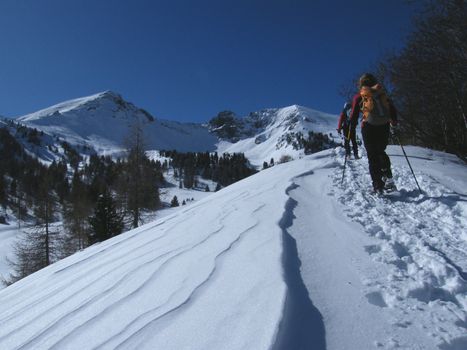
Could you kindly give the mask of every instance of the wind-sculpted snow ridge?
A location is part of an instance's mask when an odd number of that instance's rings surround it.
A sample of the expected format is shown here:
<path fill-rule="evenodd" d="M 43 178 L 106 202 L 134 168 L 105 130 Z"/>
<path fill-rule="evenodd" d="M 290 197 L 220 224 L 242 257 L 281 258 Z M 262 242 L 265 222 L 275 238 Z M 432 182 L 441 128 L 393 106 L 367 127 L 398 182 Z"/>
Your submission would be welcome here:
<path fill-rule="evenodd" d="M 278 224 L 286 201 L 287 171 L 285 167 L 269 175 L 267 183 L 260 184 L 253 177 L 217 193 L 178 213 L 91 247 L 22 280 L 0 292 L 0 349 L 6 349 L 189 349 L 268 349 L 274 341 L 276 330 L 280 321 L 286 289 L 282 274 L 282 231 Z"/>
<path fill-rule="evenodd" d="M 412 175 L 402 154 L 396 147 L 392 147 L 389 152 L 393 161 L 394 178 L 401 195 L 397 197 L 382 198 L 369 196 L 370 186 L 366 159 L 349 162 L 343 186 L 344 191 L 333 191 L 348 217 L 362 225 L 366 234 L 373 238 L 373 243 L 364 246 L 365 251 L 377 265 L 384 266 L 387 273 L 376 276 L 367 276 L 364 281 L 368 302 L 382 308 L 391 309 L 393 327 L 423 330 L 432 338 L 434 349 L 436 344 L 442 349 L 467 349 L 467 202 L 465 166 L 461 165 L 457 178 L 448 178 L 450 166 L 457 161 L 453 158 L 437 162 L 431 151 L 412 148 L 411 164 L 422 171 L 416 171 L 417 179 L 424 193 L 419 193 Z M 459 181 L 459 175 L 463 180 L 463 192 L 457 192 L 462 186 L 449 187 L 443 184 Z M 336 171 L 333 176 L 334 186 L 339 188 L 342 174 Z M 396 339 L 391 340 L 401 348 L 413 348 Z M 420 344 L 420 348 L 426 349 Z"/>

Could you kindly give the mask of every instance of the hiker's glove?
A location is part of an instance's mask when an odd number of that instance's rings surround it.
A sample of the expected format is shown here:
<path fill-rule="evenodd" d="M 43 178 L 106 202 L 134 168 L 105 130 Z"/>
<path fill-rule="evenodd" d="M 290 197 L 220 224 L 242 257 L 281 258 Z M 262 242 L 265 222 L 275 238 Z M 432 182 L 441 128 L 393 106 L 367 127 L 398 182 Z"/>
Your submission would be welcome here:
<path fill-rule="evenodd" d="M 342 129 L 336 129 L 339 135 L 343 134 L 342 133 Z"/>

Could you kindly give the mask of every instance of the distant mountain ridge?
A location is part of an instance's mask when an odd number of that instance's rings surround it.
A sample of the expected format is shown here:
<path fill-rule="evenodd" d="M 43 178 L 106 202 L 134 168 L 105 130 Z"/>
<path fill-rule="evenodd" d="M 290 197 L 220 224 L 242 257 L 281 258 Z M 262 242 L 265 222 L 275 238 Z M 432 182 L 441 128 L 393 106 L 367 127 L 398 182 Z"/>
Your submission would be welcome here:
<path fill-rule="evenodd" d="M 92 149 L 99 155 L 120 155 L 125 149 L 125 141 L 129 134 L 131 127 L 137 122 L 142 125 L 147 150 L 175 150 L 183 152 L 202 152 L 209 151 L 245 153 L 255 166 L 259 166 L 264 161 L 286 154 L 294 158 L 303 154 L 303 150 L 292 143 L 301 135 L 307 135 L 310 130 L 316 133 L 329 134 L 333 132 L 337 116 L 324 113 L 296 105 L 283 108 L 274 108 L 253 112 L 244 117 L 239 117 L 232 112 L 226 111 L 220 113 L 206 124 L 192 123 L 184 123 L 156 118 L 148 112 L 123 99 L 121 95 L 110 90 L 89 96 L 66 101 L 30 114 L 19 117 L 16 121 L 30 128 L 34 128 L 58 140 L 65 141 L 78 149 Z"/>
<path fill-rule="evenodd" d="M 89 96 L 64 102 L 31 114 L 17 118 L 17 121 L 63 139 L 73 145 L 85 145 L 93 147 L 97 153 L 111 155 L 122 151 L 131 126 L 137 121 L 142 124 L 145 136 L 146 146 L 150 149 L 176 149 L 182 151 L 212 151 L 215 147 L 216 138 L 210 134 L 206 127 L 198 124 L 193 124 L 157 119 L 148 112 L 123 99 L 119 94 L 109 91 Z"/>
<path fill-rule="evenodd" d="M 246 157 L 254 164 L 259 165 L 272 159 L 276 161 L 284 157 L 297 158 L 303 156 L 305 152 L 303 142 L 314 136 L 309 136 L 310 132 L 317 134 L 329 145 L 339 140 L 334 130 L 338 116 L 321 112 L 305 107 L 297 105 L 293 105 L 288 107 L 264 110 L 251 113 L 242 119 L 230 114 L 222 112 L 210 122 L 211 131 L 221 136 L 217 151 L 230 153 L 239 152 L 245 153 Z M 219 126 L 219 120 L 227 120 L 226 124 Z M 322 148 L 326 148 L 325 143 Z"/>

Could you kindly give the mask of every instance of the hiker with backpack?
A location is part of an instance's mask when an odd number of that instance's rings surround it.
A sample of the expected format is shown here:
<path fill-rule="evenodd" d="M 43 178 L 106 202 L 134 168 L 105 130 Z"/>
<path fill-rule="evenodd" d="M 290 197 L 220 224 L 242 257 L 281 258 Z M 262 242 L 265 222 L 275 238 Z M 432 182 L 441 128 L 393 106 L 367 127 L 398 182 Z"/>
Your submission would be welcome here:
<path fill-rule="evenodd" d="M 352 104 L 350 102 L 346 102 L 342 111 L 339 118 L 337 130 L 340 135 L 343 131 L 344 145 L 346 153 L 346 158 L 350 160 L 351 153 L 350 142 L 352 142 L 352 146 L 354 157 L 355 159 L 359 159 L 358 152 L 358 148 L 355 129 L 350 128 L 350 124 L 349 119 L 352 108 Z"/>
<path fill-rule="evenodd" d="M 355 131 L 358 122 L 360 111 L 363 116 L 361 128 L 364 145 L 368 156 L 369 171 L 371 176 L 373 187 L 375 193 L 383 193 L 385 190 L 390 191 L 395 190 L 395 185 L 392 177 L 391 164 L 390 160 L 385 151 L 389 141 L 390 131 L 391 126 L 397 126 L 397 112 L 392 102 L 387 95 L 383 87 L 378 81 L 374 75 L 366 73 L 359 80 L 359 92 L 352 98 L 352 110 L 350 116 L 350 120 L 351 130 Z"/>

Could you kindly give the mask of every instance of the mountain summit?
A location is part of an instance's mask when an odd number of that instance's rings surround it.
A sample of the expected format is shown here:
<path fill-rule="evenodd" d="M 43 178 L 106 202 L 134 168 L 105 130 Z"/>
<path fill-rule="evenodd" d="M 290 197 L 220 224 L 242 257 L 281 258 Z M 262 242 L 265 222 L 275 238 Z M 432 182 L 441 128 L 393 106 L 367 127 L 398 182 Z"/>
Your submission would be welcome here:
<path fill-rule="evenodd" d="M 129 129 L 136 123 L 140 123 L 144 130 L 146 146 L 150 149 L 176 149 L 182 151 L 212 151 L 215 147 L 216 139 L 204 126 L 197 124 L 182 123 L 155 118 L 148 112 L 123 99 L 119 94 L 111 91 L 106 91 L 90 96 L 66 101 L 34 113 L 17 118 L 19 122 L 38 129 L 48 134 L 61 138 L 74 145 L 91 146 L 100 154 L 113 154 L 122 150 L 129 133 Z"/>
<path fill-rule="evenodd" d="M 300 158 L 306 151 L 305 142 L 319 141 L 319 149 L 312 150 L 315 152 L 324 148 L 328 148 L 336 142 L 335 127 L 338 116 L 321 112 L 305 107 L 297 105 L 293 105 L 284 108 L 268 109 L 250 113 L 247 117 L 237 118 L 232 112 L 222 112 L 215 118 L 210 121 L 211 131 L 222 137 L 217 147 L 220 153 L 225 152 L 231 153 L 242 152 L 254 164 L 259 165 L 272 159 L 279 160 L 283 157 Z"/>
<path fill-rule="evenodd" d="M 306 152 L 305 142 L 312 139 L 309 133 L 321 134 L 320 143 L 326 148 L 333 144 L 334 139 L 337 135 L 332 136 L 337 116 L 316 111 L 302 106 L 294 105 L 282 108 L 266 109 L 250 113 L 243 117 L 239 117 L 232 111 L 222 111 L 207 124 L 184 123 L 156 118 L 148 112 L 123 99 L 121 95 L 111 91 L 106 91 L 97 94 L 60 103 L 45 109 L 17 118 L 18 122 L 32 128 L 38 129 L 46 134 L 75 146 L 85 146 L 94 150 L 100 155 L 117 155 L 125 150 L 125 142 L 130 132 L 131 127 L 137 123 L 142 126 L 144 132 L 146 148 L 150 150 L 175 150 L 183 152 L 194 152 L 217 151 L 221 153 L 244 153 L 254 166 L 259 167 L 265 162 L 269 162 L 272 157 L 278 160 L 282 157 L 299 158 Z"/>
<path fill-rule="evenodd" d="M 124 112 L 141 113 L 145 113 L 149 121 L 154 121 L 154 117 L 145 111 L 134 106 L 133 104 L 126 101 L 117 93 L 110 91 L 105 91 L 91 96 L 79 98 L 63 102 L 39 111 L 18 118 L 18 120 L 25 122 L 37 122 L 42 121 L 43 124 L 47 118 L 64 116 L 68 117 L 77 112 L 85 110 L 89 115 L 93 115 L 97 112 L 101 112 L 100 109 L 106 109 L 113 112 L 114 116 L 122 116 L 128 113 Z"/>

